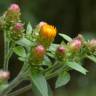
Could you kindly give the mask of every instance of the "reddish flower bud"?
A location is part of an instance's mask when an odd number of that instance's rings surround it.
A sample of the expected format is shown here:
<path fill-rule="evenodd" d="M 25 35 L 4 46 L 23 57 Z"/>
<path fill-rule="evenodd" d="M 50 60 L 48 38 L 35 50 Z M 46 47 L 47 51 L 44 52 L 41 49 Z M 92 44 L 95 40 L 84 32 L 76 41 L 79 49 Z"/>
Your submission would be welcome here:
<path fill-rule="evenodd" d="M 96 39 L 92 39 L 89 43 L 88 46 L 89 44 L 89 48 L 93 49 L 96 48 Z"/>
<path fill-rule="evenodd" d="M 65 52 L 65 48 L 63 46 L 59 46 L 57 49 L 58 52 L 63 53 Z"/>
<path fill-rule="evenodd" d="M 11 25 L 12 23 L 12 25 L 19 21 L 20 20 L 21 12 L 20 14 L 20 9 L 19 5 L 15 4 L 13 4 L 9 7 L 8 11 L 5 12 L 5 19 L 7 26 L 8 24 Z"/>
<path fill-rule="evenodd" d="M 39 28 L 40 28 L 44 25 L 48 23 L 45 22 L 41 21 L 39 24 Z"/>
<path fill-rule="evenodd" d="M 43 57 L 45 52 L 45 48 L 41 45 L 37 45 L 39 46 L 36 46 L 35 50 L 34 50 L 36 57 L 41 58 L 39 57 Z"/>
<path fill-rule="evenodd" d="M 42 45 L 38 45 L 34 48 L 32 48 L 32 53 L 30 54 L 29 63 L 32 64 L 40 64 L 42 61 L 44 57 L 45 53 L 45 49 Z"/>
<path fill-rule="evenodd" d="M 75 39 L 69 43 L 70 48 L 75 51 L 79 50 L 81 46 L 82 43 L 81 40 L 77 39 Z"/>
<path fill-rule="evenodd" d="M 0 74 L 0 80 L 8 80 L 10 76 L 10 73 L 6 71 L 2 71 L 1 69 Z"/>
<path fill-rule="evenodd" d="M 19 31 L 23 29 L 23 24 L 21 23 L 16 23 L 15 27 L 13 28 L 17 31 Z"/>
<path fill-rule="evenodd" d="M 84 43 L 84 39 L 82 35 L 81 34 L 77 34 L 79 35 L 74 39 L 79 40 L 83 43 Z"/>
<path fill-rule="evenodd" d="M 25 31 L 22 23 L 16 23 L 12 28 L 10 33 L 10 37 L 14 40 L 20 40 L 18 39 L 22 38 L 24 31 Z"/>
<path fill-rule="evenodd" d="M 65 48 L 64 47 L 60 45 L 60 47 L 59 45 L 56 51 L 56 56 L 59 60 L 63 59 L 63 58 L 65 55 Z"/>
<path fill-rule="evenodd" d="M 19 5 L 15 4 L 12 4 L 9 8 L 10 11 L 16 12 L 20 12 L 20 8 Z"/>

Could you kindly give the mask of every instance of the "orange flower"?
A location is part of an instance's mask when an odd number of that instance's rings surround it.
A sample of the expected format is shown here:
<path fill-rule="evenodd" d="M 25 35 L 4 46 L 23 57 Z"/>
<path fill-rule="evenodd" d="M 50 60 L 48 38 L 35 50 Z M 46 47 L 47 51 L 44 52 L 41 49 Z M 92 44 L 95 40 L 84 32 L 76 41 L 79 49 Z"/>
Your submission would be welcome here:
<path fill-rule="evenodd" d="M 40 36 L 49 40 L 54 40 L 54 39 L 56 35 L 57 31 L 55 27 L 46 23 L 42 25 L 40 29 Z"/>

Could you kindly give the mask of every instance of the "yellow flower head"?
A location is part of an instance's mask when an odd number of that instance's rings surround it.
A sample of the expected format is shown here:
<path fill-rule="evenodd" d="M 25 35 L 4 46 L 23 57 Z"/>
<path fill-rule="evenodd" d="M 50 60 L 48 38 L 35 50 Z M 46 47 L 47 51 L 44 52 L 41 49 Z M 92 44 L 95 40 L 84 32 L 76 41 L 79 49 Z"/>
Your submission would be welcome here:
<path fill-rule="evenodd" d="M 42 25 L 40 29 L 40 36 L 49 40 L 54 40 L 54 39 L 56 35 L 57 31 L 55 27 L 46 23 Z"/>

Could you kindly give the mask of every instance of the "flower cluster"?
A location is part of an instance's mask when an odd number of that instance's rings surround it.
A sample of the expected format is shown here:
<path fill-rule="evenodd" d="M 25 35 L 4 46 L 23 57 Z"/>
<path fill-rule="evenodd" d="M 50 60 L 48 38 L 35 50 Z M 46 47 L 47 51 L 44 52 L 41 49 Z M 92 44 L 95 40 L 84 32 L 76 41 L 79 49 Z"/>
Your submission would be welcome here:
<path fill-rule="evenodd" d="M 23 23 L 21 23 L 21 20 L 20 15 L 21 17 L 20 9 L 19 5 L 15 4 L 12 4 L 4 14 L 2 17 L 0 23 L 1 21 L 2 31 L 4 29 L 6 32 L 7 30 L 6 35 L 8 35 L 8 38 L 14 40 L 20 39 L 23 35 L 24 30 Z"/>
<path fill-rule="evenodd" d="M 2 31 L 3 32 L 4 32 L 4 58 L 4 68 L 3 66 L 4 71 L 0 71 L 0 81 L 4 81 L 5 82 L 0 82 L 0 96 L 10 95 L 12 91 L 17 85 L 18 84 L 22 82 L 20 81 L 27 80 L 31 81 L 33 85 L 35 85 L 40 92 L 42 96 L 48 96 L 48 91 L 46 79 L 57 77 L 56 84 L 56 88 L 66 84 L 69 82 L 70 78 L 70 70 L 74 69 L 75 70 L 85 75 L 88 71 L 82 66 L 84 64 L 81 64 L 83 59 L 86 58 L 87 58 L 95 62 L 96 64 L 96 39 L 89 40 L 85 40 L 83 36 L 79 34 L 77 37 L 73 38 L 72 38 L 65 34 L 58 33 L 62 38 L 62 40 L 60 44 L 54 43 L 53 42 L 55 39 L 57 34 L 57 30 L 54 26 L 49 24 L 46 22 L 40 22 L 35 28 L 33 27 L 32 29 L 31 23 L 28 23 L 28 25 L 24 23 L 22 23 L 22 21 L 20 17 L 21 14 L 19 5 L 17 4 L 12 4 L 4 14 L 4 15 L 0 17 L 0 27 Z M 18 58 L 22 63 L 22 67 L 19 74 L 18 75 L 15 79 L 16 80 L 11 81 L 11 83 L 8 83 L 9 75 L 10 75 L 8 71 L 9 63 L 9 61 L 13 53 L 15 53 Z M 42 91 L 43 86 L 45 89 L 45 91 Z M 27 89 L 26 87 L 24 90 Z M 4 85 L 3 87 L 1 86 Z M 66 43 L 65 41 L 66 39 Z"/>

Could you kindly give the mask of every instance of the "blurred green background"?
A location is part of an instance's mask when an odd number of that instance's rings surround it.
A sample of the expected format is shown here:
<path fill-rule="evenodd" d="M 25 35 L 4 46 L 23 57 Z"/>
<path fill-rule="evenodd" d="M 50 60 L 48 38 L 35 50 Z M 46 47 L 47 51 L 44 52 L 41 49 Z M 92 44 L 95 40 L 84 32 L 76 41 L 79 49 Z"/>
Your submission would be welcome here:
<path fill-rule="evenodd" d="M 71 37 L 75 37 L 76 35 L 80 33 L 84 35 L 86 38 L 87 39 L 95 38 L 96 36 L 96 0 L 0 0 L 0 15 L 4 14 L 3 13 L 8 7 L 12 3 L 17 3 L 20 5 L 22 12 L 22 17 L 24 22 L 26 22 L 31 21 L 32 25 L 35 25 L 41 21 L 45 21 L 56 26 L 58 30 L 58 32 L 63 32 L 71 36 Z M 54 92 L 56 96 L 96 96 L 96 65 L 88 60 L 84 60 L 84 65 L 89 71 L 88 75 L 86 76 L 82 76 L 80 73 L 72 71 L 71 74 L 71 79 L 70 83 L 65 86 L 61 88 L 56 89 Z M 19 69 L 17 70 L 18 72 L 20 68 L 18 62 L 12 61 L 11 60 L 10 69 L 12 71 L 12 75 L 10 76 L 14 77 L 17 73 L 12 70 Z M 3 34 L 1 34 L 0 37 L 0 63 L 3 63 Z M 22 95 L 19 96 L 33 96 L 30 90 Z M 57 36 L 56 41 L 60 41 L 59 36 L 58 38 Z M 13 57 L 13 61 L 14 60 L 17 58 Z M 54 80 L 50 81 L 53 82 L 54 82 Z"/>

